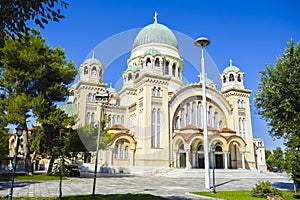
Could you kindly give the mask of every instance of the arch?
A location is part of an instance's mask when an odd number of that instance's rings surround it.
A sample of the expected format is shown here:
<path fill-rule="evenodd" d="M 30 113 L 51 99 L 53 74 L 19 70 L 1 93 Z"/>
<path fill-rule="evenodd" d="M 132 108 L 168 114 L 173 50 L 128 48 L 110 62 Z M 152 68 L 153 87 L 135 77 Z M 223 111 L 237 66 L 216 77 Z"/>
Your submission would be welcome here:
<path fill-rule="evenodd" d="M 132 80 L 132 74 L 130 72 L 128 75 L 128 81 Z"/>
<path fill-rule="evenodd" d="M 146 66 L 150 66 L 151 64 L 151 59 L 148 57 L 146 60 Z"/>
<path fill-rule="evenodd" d="M 238 74 L 237 81 L 240 82 L 241 82 L 241 76 L 242 75 Z"/>
<path fill-rule="evenodd" d="M 234 80 L 234 76 L 235 75 L 231 74 L 229 76 L 229 82 L 233 82 Z"/>
<path fill-rule="evenodd" d="M 84 68 L 84 74 L 88 74 L 88 69 L 86 65 Z"/>
<path fill-rule="evenodd" d="M 128 145 L 129 150 L 135 150 L 136 146 L 136 142 L 133 137 L 125 133 L 115 133 L 113 136 L 113 137 L 110 143 L 108 144 L 111 146 L 116 146 L 116 143 L 117 145 L 119 141 L 123 141 L 122 140 L 127 142 L 128 143 L 127 147 Z"/>
<path fill-rule="evenodd" d="M 156 67 L 159 67 L 159 58 L 156 58 L 154 64 Z"/>
<path fill-rule="evenodd" d="M 172 75 L 175 76 L 176 74 L 176 63 L 173 63 L 172 68 Z"/>
<path fill-rule="evenodd" d="M 169 75 L 169 63 L 171 62 L 167 61 L 166 60 L 165 69 L 165 74 L 168 75 Z"/>

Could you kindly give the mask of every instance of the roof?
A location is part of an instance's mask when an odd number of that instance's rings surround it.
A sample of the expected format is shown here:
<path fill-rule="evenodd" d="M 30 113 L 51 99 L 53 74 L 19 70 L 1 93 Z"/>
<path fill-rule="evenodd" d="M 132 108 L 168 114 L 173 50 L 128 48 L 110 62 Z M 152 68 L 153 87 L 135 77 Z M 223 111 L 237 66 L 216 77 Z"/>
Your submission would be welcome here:
<path fill-rule="evenodd" d="M 177 50 L 178 48 L 178 43 L 176 38 L 172 31 L 167 27 L 164 25 L 157 23 L 153 23 L 155 24 L 151 24 L 143 28 L 137 35 L 135 39 L 133 44 L 133 48 L 146 44 L 157 43 L 166 44 L 175 47 Z"/>
<path fill-rule="evenodd" d="M 235 133 L 237 132 L 233 130 L 226 127 L 224 128 L 223 128 L 219 131 L 222 133 Z"/>
<path fill-rule="evenodd" d="M 116 124 L 114 125 L 109 129 L 112 130 L 120 130 L 127 131 L 129 130 L 120 124 Z"/>

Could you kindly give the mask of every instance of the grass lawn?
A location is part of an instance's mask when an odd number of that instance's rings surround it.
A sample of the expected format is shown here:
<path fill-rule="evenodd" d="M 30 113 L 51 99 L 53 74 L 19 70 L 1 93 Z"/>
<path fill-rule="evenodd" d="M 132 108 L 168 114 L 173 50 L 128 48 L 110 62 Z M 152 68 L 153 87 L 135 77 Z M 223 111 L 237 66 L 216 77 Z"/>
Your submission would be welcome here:
<path fill-rule="evenodd" d="M 42 180 L 46 181 L 47 180 L 58 180 L 60 179 L 59 176 L 50 176 L 46 174 L 35 174 L 31 176 L 26 176 L 22 174 L 16 174 L 15 176 L 15 180 Z M 0 181 L 11 181 L 12 177 L 12 175 L 10 174 L 0 174 Z M 65 177 L 63 177 L 63 180 L 69 180 Z"/>
<path fill-rule="evenodd" d="M 225 199 L 230 200 L 256 200 L 260 199 L 261 200 L 262 198 L 253 197 L 250 195 L 250 191 L 221 191 L 223 192 L 218 192 L 215 194 L 210 193 L 212 192 L 196 192 L 193 194 L 198 194 L 200 195 L 213 197 Z M 283 192 L 283 196 L 285 200 L 296 199 L 300 199 L 300 193 L 299 193 L 295 195 L 293 191 L 281 191 Z"/>
<path fill-rule="evenodd" d="M 61 199 L 68 200 L 142 200 L 167 200 L 164 198 L 155 196 L 147 194 L 117 194 L 113 195 L 94 195 L 96 196 L 88 195 L 66 196 Z M 43 198 L 15 198 L 13 199 L 24 200 L 55 200 L 59 198 L 57 197 L 45 197 Z"/>

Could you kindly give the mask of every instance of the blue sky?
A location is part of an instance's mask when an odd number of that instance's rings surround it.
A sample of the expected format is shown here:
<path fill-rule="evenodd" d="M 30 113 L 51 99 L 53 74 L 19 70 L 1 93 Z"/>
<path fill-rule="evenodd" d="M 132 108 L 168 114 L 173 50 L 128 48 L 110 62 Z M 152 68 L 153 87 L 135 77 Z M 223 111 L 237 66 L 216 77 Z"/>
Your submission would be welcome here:
<path fill-rule="evenodd" d="M 206 36 L 212 41 L 206 50 L 220 72 L 229 65 L 229 59 L 233 58 L 233 64 L 240 68 L 245 74 L 245 87 L 253 91 L 251 98 L 252 108 L 252 121 L 254 137 L 264 137 L 266 149 L 272 149 L 282 145 L 282 141 L 272 139 L 267 133 L 268 129 L 266 123 L 254 114 L 255 110 L 253 100 L 259 80 L 259 71 L 263 70 L 266 64 L 275 64 L 275 59 L 282 54 L 288 41 L 293 38 L 295 42 L 300 42 L 300 2 L 296 0 L 285 0 L 261 1 L 257 0 L 247 1 L 232 1 L 228 0 L 210 1 L 195 0 L 190 1 L 174 0 L 156 0 L 146 1 L 136 0 L 104 1 L 95 0 L 81 1 L 69 1 L 70 6 L 63 12 L 66 18 L 59 23 L 50 23 L 41 31 L 47 43 L 54 47 L 59 46 L 64 47 L 68 60 L 73 60 L 78 67 L 97 45 L 115 35 L 122 32 L 143 27 L 153 22 L 153 16 L 155 11 L 159 12 L 158 21 L 171 29 L 184 34 L 191 38 L 195 39 L 200 36 Z M 125 68 L 129 53 L 121 56 L 108 66 L 108 70 L 104 74 L 104 81 L 114 86 Z M 197 74 L 192 74 L 191 82 L 197 81 Z M 121 47 L 115 46 L 109 50 Z M 126 43 L 120 42 L 120 46 Z M 189 67 L 185 67 L 188 73 Z"/>

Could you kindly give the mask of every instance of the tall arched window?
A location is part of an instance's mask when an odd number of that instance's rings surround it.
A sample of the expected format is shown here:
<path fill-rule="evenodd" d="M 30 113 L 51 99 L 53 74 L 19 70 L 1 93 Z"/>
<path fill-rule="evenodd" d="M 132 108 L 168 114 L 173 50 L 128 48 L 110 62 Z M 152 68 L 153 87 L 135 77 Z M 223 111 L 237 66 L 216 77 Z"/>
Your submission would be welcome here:
<path fill-rule="evenodd" d="M 216 112 L 214 113 L 213 124 L 214 128 L 216 128 L 217 130 L 218 126 L 218 113 Z"/>
<path fill-rule="evenodd" d="M 128 81 L 132 80 L 132 74 L 130 72 L 128 75 Z"/>
<path fill-rule="evenodd" d="M 192 124 L 191 123 L 191 110 L 189 102 L 186 106 L 186 125 Z"/>
<path fill-rule="evenodd" d="M 161 95 L 161 91 L 160 87 L 158 87 L 156 96 L 160 97 Z"/>
<path fill-rule="evenodd" d="M 184 118 L 185 114 L 184 112 L 184 108 L 181 108 L 180 113 L 180 121 L 181 119 L 180 124 L 180 128 L 182 128 L 186 125 L 185 124 L 184 122 L 185 122 Z"/>
<path fill-rule="evenodd" d="M 196 125 L 197 127 L 201 127 L 201 104 L 199 101 L 197 104 L 197 109 L 196 113 L 197 111 L 196 120 Z"/>
<path fill-rule="evenodd" d="M 239 73 L 237 78 L 238 82 L 241 82 L 241 75 Z"/>
<path fill-rule="evenodd" d="M 152 90 L 152 96 L 156 96 L 156 87 L 153 87 Z"/>
<path fill-rule="evenodd" d="M 212 126 L 212 106 L 209 106 L 208 113 L 207 112 L 208 124 L 210 126 Z"/>
<path fill-rule="evenodd" d="M 151 118 L 152 122 L 151 133 L 151 147 L 154 148 L 159 148 L 160 146 L 161 138 L 160 140 L 161 134 L 161 113 L 160 109 L 155 109 L 155 107 L 152 111 L 152 115 Z"/>
<path fill-rule="evenodd" d="M 86 117 L 86 124 L 90 124 L 90 112 L 87 112 Z"/>
<path fill-rule="evenodd" d="M 168 75 L 169 75 L 169 61 L 166 61 L 165 68 L 165 74 Z"/>
<path fill-rule="evenodd" d="M 176 72 L 175 73 L 176 69 L 176 64 L 175 62 L 172 66 L 172 75 L 175 76 Z"/>
<path fill-rule="evenodd" d="M 159 67 L 159 60 L 160 59 L 156 58 L 154 64 L 156 67 Z"/>
<path fill-rule="evenodd" d="M 128 146 L 126 146 L 125 149 L 125 154 L 124 159 L 128 159 Z"/>
<path fill-rule="evenodd" d="M 196 122 L 197 118 L 197 111 L 196 102 L 193 102 L 192 104 L 192 108 L 191 113 L 192 119 L 191 122 L 192 120 L 192 125 L 197 126 Z"/>
<path fill-rule="evenodd" d="M 88 69 L 86 65 L 84 68 L 84 74 L 88 74 Z"/>
<path fill-rule="evenodd" d="M 229 80 L 230 82 L 234 81 L 234 75 L 232 74 L 229 75 Z"/>
<path fill-rule="evenodd" d="M 151 64 L 151 59 L 149 58 L 147 58 L 146 62 L 146 66 L 150 66 Z"/>
<path fill-rule="evenodd" d="M 154 109 L 152 110 L 151 119 L 152 124 L 151 129 L 151 147 L 155 147 L 155 136 L 156 128 L 155 130 L 156 126 L 156 115 L 155 117 L 156 113 L 156 109 Z"/>
<path fill-rule="evenodd" d="M 92 113 L 91 116 L 91 123 L 92 125 L 95 124 L 95 113 Z"/>

